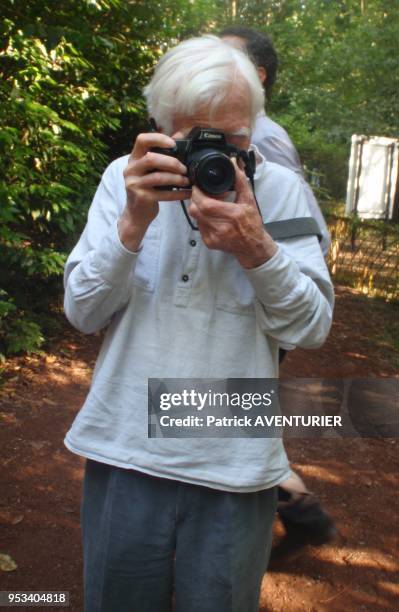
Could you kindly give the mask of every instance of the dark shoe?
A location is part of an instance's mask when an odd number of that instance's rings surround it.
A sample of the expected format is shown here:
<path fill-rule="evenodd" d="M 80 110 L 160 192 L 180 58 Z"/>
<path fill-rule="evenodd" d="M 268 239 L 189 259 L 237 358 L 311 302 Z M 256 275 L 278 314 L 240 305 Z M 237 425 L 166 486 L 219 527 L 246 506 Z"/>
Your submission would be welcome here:
<path fill-rule="evenodd" d="M 269 569 L 273 572 L 285 567 L 288 562 L 293 562 L 302 552 L 307 545 L 319 546 L 327 543 L 334 539 L 338 533 L 333 521 L 325 511 L 312 493 L 291 494 L 279 488 L 279 499 L 277 512 L 284 526 L 286 533 L 284 537 L 272 548 Z"/>
<path fill-rule="evenodd" d="M 335 538 L 337 534 L 337 530 L 331 517 L 325 512 L 315 496 L 311 493 L 293 494 L 279 488 L 279 499 L 277 511 L 286 531 L 286 537 L 291 540 L 294 547 L 309 544 L 318 546 L 329 542 Z"/>

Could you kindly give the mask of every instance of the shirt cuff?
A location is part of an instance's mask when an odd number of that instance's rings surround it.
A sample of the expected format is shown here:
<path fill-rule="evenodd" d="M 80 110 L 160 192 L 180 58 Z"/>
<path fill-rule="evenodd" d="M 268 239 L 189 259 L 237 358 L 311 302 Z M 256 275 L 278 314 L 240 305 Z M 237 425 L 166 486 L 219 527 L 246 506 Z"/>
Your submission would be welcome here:
<path fill-rule="evenodd" d="M 123 244 L 121 240 L 119 235 L 118 224 L 119 219 L 118 218 L 116 222 L 117 236 L 118 240 L 122 249 L 127 253 L 133 254 L 137 254 L 143 249 L 142 242 L 139 247 L 136 251 L 132 251 L 126 248 Z"/>
<path fill-rule="evenodd" d="M 284 251 L 279 245 L 276 252 L 268 261 L 255 268 L 245 269 L 247 276 L 254 288 L 257 296 L 263 304 L 271 306 L 279 302 L 293 290 L 297 284 L 300 271 L 298 266 Z"/>
<path fill-rule="evenodd" d="M 100 277 L 112 286 L 117 285 L 125 281 L 127 277 L 131 274 L 134 269 L 137 257 L 142 247 L 136 252 L 129 251 L 122 243 L 119 236 L 117 225 L 117 219 L 111 226 L 109 231 L 103 238 L 99 246 L 96 256 L 94 264 Z"/>

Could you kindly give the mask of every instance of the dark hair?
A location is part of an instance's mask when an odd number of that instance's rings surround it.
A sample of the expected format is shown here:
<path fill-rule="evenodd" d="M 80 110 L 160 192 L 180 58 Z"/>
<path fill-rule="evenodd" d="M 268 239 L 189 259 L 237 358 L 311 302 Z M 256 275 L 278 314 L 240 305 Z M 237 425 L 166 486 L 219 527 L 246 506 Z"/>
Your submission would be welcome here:
<path fill-rule="evenodd" d="M 236 36 L 245 40 L 247 53 L 256 65 L 262 67 L 266 70 L 267 76 L 264 85 L 266 92 L 270 94 L 271 89 L 276 77 L 278 65 L 278 57 L 273 45 L 271 38 L 265 34 L 248 27 L 242 26 L 236 26 L 232 25 L 225 28 L 219 34 L 220 37 L 229 36 Z"/>

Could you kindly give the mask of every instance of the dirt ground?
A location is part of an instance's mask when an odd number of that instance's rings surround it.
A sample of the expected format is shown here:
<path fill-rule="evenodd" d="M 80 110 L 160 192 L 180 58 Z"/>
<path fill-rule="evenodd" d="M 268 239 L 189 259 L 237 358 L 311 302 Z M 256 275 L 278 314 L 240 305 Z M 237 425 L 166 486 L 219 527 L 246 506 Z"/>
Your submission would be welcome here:
<path fill-rule="evenodd" d="M 86 395 L 100 338 L 95 336 L 85 337 L 68 328 L 63 336 L 53 340 L 47 352 L 37 356 L 13 358 L 5 366 L 0 394 L 0 554 L 9 555 L 16 565 L 12 571 L 0 571 L 0 590 L 25 590 L 70 591 L 70 611 L 82 612 L 82 559 L 80 538 L 79 513 L 83 460 L 67 451 L 61 442 Z M 399 610 L 399 439 L 342 439 L 290 439 L 287 444 L 288 453 L 294 467 L 304 478 L 310 489 L 317 494 L 336 522 L 339 534 L 335 541 L 321 547 L 307 546 L 282 558 L 272 557 L 271 566 L 262 583 L 260 612 L 383 610 Z M 282 369 L 283 377 L 399 377 L 399 348 L 392 339 L 390 331 L 399 321 L 399 308 L 379 302 L 374 303 L 348 289 L 338 287 L 335 318 L 332 332 L 324 347 L 316 351 L 297 350 L 287 356 Z M 284 532 L 282 526 L 275 521 L 275 546 L 280 542 Z"/>

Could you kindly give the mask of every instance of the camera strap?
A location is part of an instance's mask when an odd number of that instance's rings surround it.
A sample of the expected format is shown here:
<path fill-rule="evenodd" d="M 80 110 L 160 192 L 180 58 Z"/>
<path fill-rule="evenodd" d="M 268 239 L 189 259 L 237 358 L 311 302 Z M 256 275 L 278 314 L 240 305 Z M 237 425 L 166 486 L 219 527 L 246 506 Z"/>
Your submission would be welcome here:
<path fill-rule="evenodd" d="M 297 218 L 275 221 L 263 224 L 265 229 L 272 238 L 272 239 L 277 241 L 307 236 L 316 236 L 320 244 L 322 239 L 322 235 L 319 227 L 315 219 L 311 217 L 297 217 Z M 184 201 L 180 201 L 183 211 L 192 230 L 199 231 L 198 227 L 194 226 L 189 216 L 185 206 Z"/>
<path fill-rule="evenodd" d="M 306 236 L 316 236 L 320 242 L 322 239 L 322 235 L 319 227 L 315 219 L 311 217 L 299 217 L 295 218 L 264 223 L 264 227 L 266 230 L 274 240 L 282 240 Z"/>
<path fill-rule="evenodd" d="M 187 211 L 185 203 L 183 200 L 180 200 L 180 203 L 185 216 L 188 223 L 191 229 L 195 231 L 199 231 L 199 228 L 195 226 L 194 225 Z"/>

